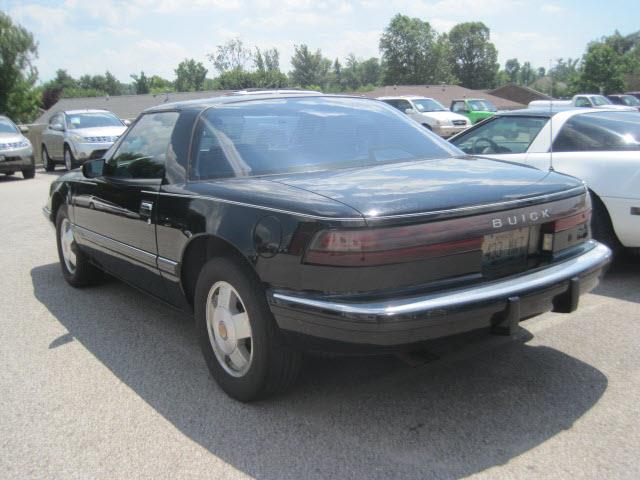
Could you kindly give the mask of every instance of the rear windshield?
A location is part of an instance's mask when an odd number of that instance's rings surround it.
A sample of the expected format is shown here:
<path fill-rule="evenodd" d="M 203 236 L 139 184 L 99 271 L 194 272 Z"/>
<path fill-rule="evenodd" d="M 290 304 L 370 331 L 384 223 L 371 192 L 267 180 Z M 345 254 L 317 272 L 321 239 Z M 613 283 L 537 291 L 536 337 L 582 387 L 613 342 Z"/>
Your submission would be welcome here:
<path fill-rule="evenodd" d="M 563 125 L 554 142 L 554 151 L 609 151 L 640 150 L 640 122 L 638 122 L 638 113 L 632 112 L 599 112 L 597 113 L 581 114 L 573 116 Z"/>
<path fill-rule="evenodd" d="M 9 120 L 7 118 L 1 117 L 0 118 L 0 133 L 18 133 L 18 131 L 14 124 Z"/>
<path fill-rule="evenodd" d="M 67 128 L 71 130 L 76 129 L 112 126 L 123 126 L 123 123 L 113 114 L 105 112 L 98 112 L 94 113 L 67 114 Z"/>
<path fill-rule="evenodd" d="M 191 177 L 198 179 L 235 176 L 248 176 L 343 168 L 459 155 L 463 153 L 385 103 L 373 100 L 335 97 L 297 98 L 258 100 L 223 105 L 207 110 L 201 118 L 196 131 L 194 154 Z"/>

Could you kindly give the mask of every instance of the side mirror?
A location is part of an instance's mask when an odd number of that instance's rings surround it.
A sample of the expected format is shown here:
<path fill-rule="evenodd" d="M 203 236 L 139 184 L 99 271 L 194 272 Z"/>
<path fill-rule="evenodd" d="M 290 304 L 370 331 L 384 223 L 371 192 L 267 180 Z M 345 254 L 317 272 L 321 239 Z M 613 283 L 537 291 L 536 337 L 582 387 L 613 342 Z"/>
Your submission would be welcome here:
<path fill-rule="evenodd" d="M 57 131 L 64 131 L 64 127 L 63 125 L 59 123 L 56 123 L 51 125 L 51 129 Z"/>
<path fill-rule="evenodd" d="M 20 125 L 19 128 L 20 132 L 24 134 L 28 133 L 29 132 L 29 128 L 28 127 L 24 125 Z"/>
<path fill-rule="evenodd" d="M 407 114 L 412 114 L 416 113 L 415 109 L 412 108 L 408 108 L 404 110 L 404 113 Z"/>
<path fill-rule="evenodd" d="M 82 166 L 82 171 L 83 175 L 87 178 L 96 178 L 102 176 L 104 168 L 105 162 L 106 161 L 103 158 L 92 160 L 85 162 Z"/>

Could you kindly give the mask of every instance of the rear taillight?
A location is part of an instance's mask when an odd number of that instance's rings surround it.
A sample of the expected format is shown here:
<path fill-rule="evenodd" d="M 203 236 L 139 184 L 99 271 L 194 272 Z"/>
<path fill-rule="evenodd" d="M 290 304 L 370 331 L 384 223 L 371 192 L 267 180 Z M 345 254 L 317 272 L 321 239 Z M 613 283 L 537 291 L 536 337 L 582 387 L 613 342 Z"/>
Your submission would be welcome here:
<path fill-rule="evenodd" d="M 589 209 L 581 212 L 577 214 L 559 219 L 553 222 L 553 230 L 555 233 L 570 229 L 582 224 L 586 223 L 590 220 L 591 216 L 591 210 Z"/>
<path fill-rule="evenodd" d="M 339 266 L 371 266 L 395 263 L 401 263 L 479 250 L 482 244 L 482 237 L 444 241 L 438 241 L 438 237 L 446 237 L 449 232 L 435 224 L 401 227 L 383 228 L 363 230 L 330 230 L 319 232 L 311 243 L 305 257 L 305 263 Z"/>

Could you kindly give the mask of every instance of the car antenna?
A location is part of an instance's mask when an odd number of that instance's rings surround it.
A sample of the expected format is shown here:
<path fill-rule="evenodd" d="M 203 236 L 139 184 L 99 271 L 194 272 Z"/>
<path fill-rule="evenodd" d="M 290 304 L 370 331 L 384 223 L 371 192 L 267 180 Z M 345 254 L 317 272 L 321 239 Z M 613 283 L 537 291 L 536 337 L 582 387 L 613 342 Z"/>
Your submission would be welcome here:
<path fill-rule="evenodd" d="M 550 115 L 549 119 L 550 143 L 550 158 L 549 171 L 554 171 L 553 160 L 553 105 L 553 61 L 551 58 L 549 61 L 549 72 L 551 88 L 550 94 L 549 107 L 549 111 Z"/>

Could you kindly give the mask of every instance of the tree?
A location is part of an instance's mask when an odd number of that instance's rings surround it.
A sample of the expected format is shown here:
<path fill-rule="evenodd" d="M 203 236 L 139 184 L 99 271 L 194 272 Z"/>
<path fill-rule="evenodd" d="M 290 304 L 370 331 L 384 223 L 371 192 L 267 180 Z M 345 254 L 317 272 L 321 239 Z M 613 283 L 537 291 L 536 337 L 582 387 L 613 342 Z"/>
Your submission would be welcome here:
<path fill-rule="evenodd" d="M 193 91 L 199 91 L 203 89 L 204 81 L 206 77 L 207 70 L 202 63 L 197 62 L 193 59 L 184 59 L 175 70 L 176 77 L 175 84 L 176 90 L 180 92 Z"/>
<path fill-rule="evenodd" d="M 245 47 L 243 42 L 240 38 L 236 38 L 227 41 L 225 44 L 216 46 L 216 53 L 208 54 L 207 57 L 213 64 L 217 71 L 221 74 L 233 70 L 244 70 L 252 58 L 251 50 Z"/>
<path fill-rule="evenodd" d="M 76 80 L 68 74 L 66 70 L 62 69 L 57 69 L 55 78 L 43 84 L 42 95 L 42 102 L 43 108 L 48 109 L 52 107 L 59 99 L 63 97 L 65 91 L 81 88 Z"/>
<path fill-rule="evenodd" d="M 443 72 L 438 68 L 441 64 L 442 48 L 439 48 L 437 34 L 431 27 L 429 23 L 416 18 L 411 18 L 404 15 L 398 14 L 393 17 L 380 38 L 379 47 L 382 54 L 382 59 L 386 67 L 384 78 L 386 84 L 417 84 L 438 83 L 443 80 Z"/>
<path fill-rule="evenodd" d="M 148 80 L 149 93 L 155 94 L 162 93 L 172 92 L 176 90 L 174 87 L 174 82 L 156 75 L 152 75 Z"/>
<path fill-rule="evenodd" d="M 513 83 L 518 83 L 518 76 L 520 69 L 520 64 L 517 58 L 513 58 L 506 61 L 505 66 L 505 71 L 507 75 L 510 82 Z"/>
<path fill-rule="evenodd" d="M 14 23 L 9 16 L 0 11 L 0 111 L 6 114 L 16 121 L 21 122 L 29 121 L 37 114 L 39 99 L 34 86 L 37 79 L 37 71 L 33 63 L 37 56 L 37 45 L 31 33 L 23 27 Z"/>
<path fill-rule="evenodd" d="M 583 55 L 582 67 L 578 84 L 584 91 L 599 92 L 605 94 L 618 92 L 624 90 L 624 84 L 622 72 L 622 57 L 610 44 L 595 42 L 589 45 L 587 52 Z"/>
<path fill-rule="evenodd" d="M 483 22 L 466 22 L 454 26 L 448 35 L 451 51 L 451 61 L 453 74 L 458 78 L 464 87 L 475 89 L 489 88 L 494 87 L 499 68 L 497 61 L 497 51 L 494 44 L 490 40 L 490 30 Z"/>
<path fill-rule="evenodd" d="M 535 71 L 531 65 L 531 63 L 527 61 L 521 66 L 519 74 L 521 84 L 527 86 L 533 83 L 536 79 L 536 75 Z"/>
<path fill-rule="evenodd" d="M 331 61 L 323 57 L 319 49 L 312 53 L 306 44 L 294 46 L 294 54 L 290 61 L 293 68 L 290 73 L 290 79 L 292 84 L 303 88 L 310 87 L 322 87 L 327 84 L 329 70 L 331 66 Z"/>
<path fill-rule="evenodd" d="M 150 86 L 148 77 L 145 75 L 144 71 L 141 71 L 140 75 L 132 74 L 129 76 L 133 79 L 134 83 L 135 90 L 137 94 L 146 94 L 150 93 Z"/>
<path fill-rule="evenodd" d="M 372 57 L 368 59 L 360 62 L 360 68 L 361 86 L 374 86 L 379 85 L 381 80 L 382 70 L 381 65 L 379 59 L 375 57 Z"/>

